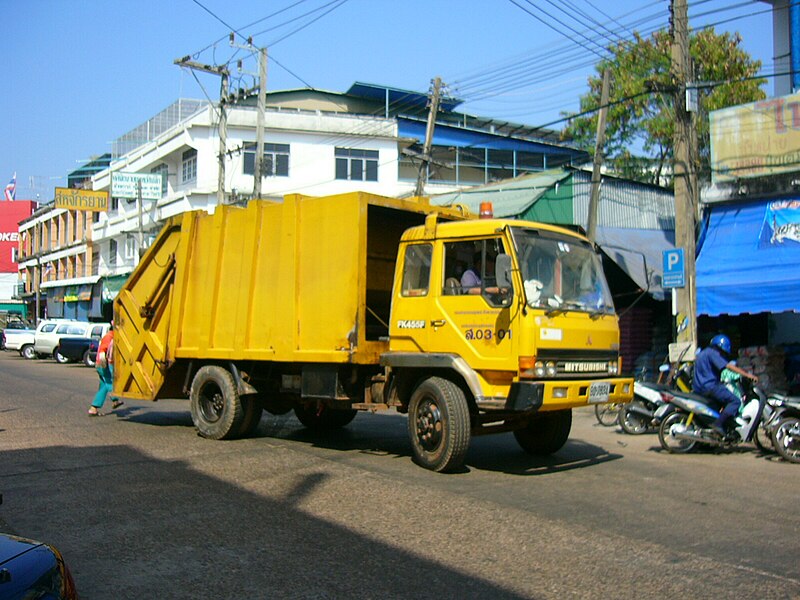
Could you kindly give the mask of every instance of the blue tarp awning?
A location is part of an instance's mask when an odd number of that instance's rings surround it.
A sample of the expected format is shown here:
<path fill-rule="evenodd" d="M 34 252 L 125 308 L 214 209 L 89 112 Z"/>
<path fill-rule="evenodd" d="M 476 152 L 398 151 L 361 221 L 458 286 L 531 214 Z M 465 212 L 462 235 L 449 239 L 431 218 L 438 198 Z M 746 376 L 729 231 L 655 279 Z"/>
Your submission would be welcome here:
<path fill-rule="evenodd" d="M 748 313 L 800 311 L 800 199 L 758 201 L 711 207 L 706 231 L 696 262 L 697 288 L 697 314 L 702 315 L 739 314 Z"/>

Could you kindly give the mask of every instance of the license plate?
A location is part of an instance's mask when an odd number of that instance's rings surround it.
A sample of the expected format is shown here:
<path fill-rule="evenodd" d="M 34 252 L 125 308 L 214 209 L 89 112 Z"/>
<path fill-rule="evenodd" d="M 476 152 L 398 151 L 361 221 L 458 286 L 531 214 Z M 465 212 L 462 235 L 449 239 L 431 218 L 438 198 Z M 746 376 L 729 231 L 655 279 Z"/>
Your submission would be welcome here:
<path fill-rule="evenodd" d="M 590 383 L 588 402 L 591 403 L 604 403 L 609 401 L 610 385 L 608 382 L 596 382 L 591 384 Z"/>

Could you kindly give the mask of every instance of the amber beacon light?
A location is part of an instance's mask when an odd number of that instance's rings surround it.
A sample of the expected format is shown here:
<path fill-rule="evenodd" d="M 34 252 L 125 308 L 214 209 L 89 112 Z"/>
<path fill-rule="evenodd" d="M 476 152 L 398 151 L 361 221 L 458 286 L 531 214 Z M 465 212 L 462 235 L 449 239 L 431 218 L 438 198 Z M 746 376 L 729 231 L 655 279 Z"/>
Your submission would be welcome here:
<path fill-rule="evenodd" d="M 482 219 L 488 219 L 493 218 L 493 206 L 491 202 L 481 202 L 479 210 L 479 217 Z"/>

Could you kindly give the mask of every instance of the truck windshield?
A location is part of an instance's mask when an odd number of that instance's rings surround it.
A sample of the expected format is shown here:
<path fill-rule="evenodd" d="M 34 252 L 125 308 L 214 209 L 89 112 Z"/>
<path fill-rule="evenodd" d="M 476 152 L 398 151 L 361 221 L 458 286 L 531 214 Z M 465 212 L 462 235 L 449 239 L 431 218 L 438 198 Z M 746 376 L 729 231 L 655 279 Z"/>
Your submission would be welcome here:
<path fill-rule="evenodd" d="M 587 242 L 557 233 L 517 227 L 511 228 L 523 280 L 526 303 L 533 308 L 541 308 L 552 314 L 569 311 L 580 311 L 592 314 L 610 314 L 614 312 L 613 302 L 604 276 L 600 257 Z"/>

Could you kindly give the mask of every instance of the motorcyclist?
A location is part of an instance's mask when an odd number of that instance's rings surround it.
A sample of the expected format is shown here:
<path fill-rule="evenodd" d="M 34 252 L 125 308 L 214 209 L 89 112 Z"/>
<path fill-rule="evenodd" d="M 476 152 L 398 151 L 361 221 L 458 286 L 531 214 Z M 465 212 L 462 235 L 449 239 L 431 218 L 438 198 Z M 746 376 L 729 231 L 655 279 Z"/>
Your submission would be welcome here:
<path fill-rule="evenodd" d="M 738 367 L 729 357 L 731 350 L 731 343 L 729 338 L 721 333 L 713 337 L 708 346 L 699 352 L 695 360 L 693 387 L 694 392 L 716 400 L 724 405 L 719 417 L 712 423 L 712 428 L 723 437 L 726 435 L 726 425 L 738 412 L 741 403 L 740 399 L 721 382 L 721 373 L 726 368 L 742 376 L 747 377 L 757 382 L 758 377 Z"/>

